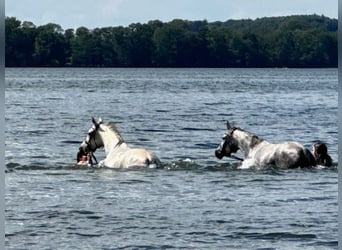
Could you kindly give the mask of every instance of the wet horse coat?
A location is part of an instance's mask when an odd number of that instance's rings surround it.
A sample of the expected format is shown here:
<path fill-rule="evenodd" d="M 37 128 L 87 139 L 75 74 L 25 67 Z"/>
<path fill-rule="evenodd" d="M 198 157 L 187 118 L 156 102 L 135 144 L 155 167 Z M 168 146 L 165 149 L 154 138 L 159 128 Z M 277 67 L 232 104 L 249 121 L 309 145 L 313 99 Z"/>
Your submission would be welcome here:
<path fill-rule="evenodd" d="M 82 142 L 81 146 L 85 151 L 95 152 L 96 148 L 104 147 L 106 157 L 104 160 L 100 161 L 99 165 L 111 168 L 117 168 L 140 167 L 150 167 L 157 168 L 161 166 L 160 160 L 158 158 L 155 154 L 145 149 L 141 148 L 133 148 L 129 147 L 127 143 L 123 139 L 117 129 L 114 123 L 103 122 L 100 118 L 98 122 L 92 117 L 93 126 L 88 132 L 88 134 L 84 142 Z"/>
<path fill-rule="evenodd" d="M 230 157 L 240 149 L 244 153 L 245 159 L 243 160 L 242 167 L 249 167 L 254 166 L 260 168 L 271 165 L 281 168 L 311 167 L 316 165 L 316 161 L 311 152 L 300 143 L 291 141 L 287 142 L 277 143 L 275 144 L 262 139 L 257 136 L 238 127 L 232 126 L 227 122 L 227 130 L 224 135 L 221 143 L 216 150 L 215 154 L 217 158 L 221 159 L 225 156 Z"/>

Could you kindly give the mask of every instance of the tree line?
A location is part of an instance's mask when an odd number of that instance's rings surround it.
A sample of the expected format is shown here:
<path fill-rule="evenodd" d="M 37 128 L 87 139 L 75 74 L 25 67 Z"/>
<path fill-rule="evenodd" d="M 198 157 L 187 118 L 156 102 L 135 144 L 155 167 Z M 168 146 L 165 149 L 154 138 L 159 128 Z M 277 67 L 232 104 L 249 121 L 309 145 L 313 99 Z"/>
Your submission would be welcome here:
<path fill-rule="evenodd" d="M 295 16 L 261 18 L 253 20 L 230 20 L 223 22 L 192 21 L 176 19 L 169 22 L 154 20 L 144 24 L 134 23 L 126 27 L 121 26 L 90 29 L 85 27 L 63 30 L 61 26 L 53 23 L 37 26 L 28 21 L 21 21 L 14 17 L 5 17 L 5 62 L 7 67 L 63 67 L 67 66 L 76 67 L 337 67 L 338 62 L 337 51 L 337 35 L 338 21 L 324 16 L 314 15 L 299 15 Z"/>

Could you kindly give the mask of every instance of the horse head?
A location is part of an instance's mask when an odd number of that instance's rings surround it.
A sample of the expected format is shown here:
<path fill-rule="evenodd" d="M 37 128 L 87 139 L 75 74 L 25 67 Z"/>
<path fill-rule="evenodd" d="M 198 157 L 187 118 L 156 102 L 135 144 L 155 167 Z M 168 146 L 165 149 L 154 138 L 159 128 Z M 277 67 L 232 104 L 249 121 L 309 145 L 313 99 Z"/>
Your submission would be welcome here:
<path fill-rule="evenodd" d="M 237 129 L 236 127 L 227 122 L 227 129 L 224 134 L 221 142 L 215 151 L 215 156 L 220 159 L 221 159 L 225 156 L 230 157 L 232 153 L 236 153 L 239 149 L 238 143 L 236 139 L 233 136 L 234 131 Z"/>
<path fill-rule="evenodd" d="M 103 142 L 100 135 L 98 133 L 101 129 L 100 125 L 102 124 L 102 120 L 100 117 L 98 121 L 97 122 L 93 116 L 92 118 L 92 122 L 93 124 L 91 128 L 89 129 L 85 140 L 81 143 L 80 150 L 82 149 L 85 152 L 95 152 L 97 148 L 103 147 Z"/>

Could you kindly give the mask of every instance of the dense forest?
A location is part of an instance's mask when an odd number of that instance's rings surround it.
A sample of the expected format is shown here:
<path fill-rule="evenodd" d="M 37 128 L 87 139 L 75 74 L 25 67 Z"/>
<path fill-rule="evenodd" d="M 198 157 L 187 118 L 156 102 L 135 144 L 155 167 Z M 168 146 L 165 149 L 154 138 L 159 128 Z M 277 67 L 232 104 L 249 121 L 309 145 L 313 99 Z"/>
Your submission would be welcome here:
<path fill-rule="evenodd" d="M 121 26 L 90 29 L 85 27 L 63 30 L 60 25 L 52 23 L 36 27 L 32 22 L 18 20 L 14 17 L 5 17 L 5 62 L 7 67 L 63 67 L 67 66 L 76 67 L 337 67 L 337 31 L 338 21 L 324 16 L 312 15 L 299 15 L 295 16 L 262 18 L 254 20 L 230 20 L 223 22 L 192 21 L 176 19 L 169 22 L 163 22 L 156 20 L 143 24 L 135 23 L 125 27 Z"/>

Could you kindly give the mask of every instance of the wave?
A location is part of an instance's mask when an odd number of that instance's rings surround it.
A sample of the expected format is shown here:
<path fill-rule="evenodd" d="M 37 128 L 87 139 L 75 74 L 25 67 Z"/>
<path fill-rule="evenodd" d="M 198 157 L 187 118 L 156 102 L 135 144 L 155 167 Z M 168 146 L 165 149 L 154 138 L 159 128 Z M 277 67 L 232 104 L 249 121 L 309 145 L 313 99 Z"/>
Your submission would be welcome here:
<path fill-rule="evenodd" d="M 314 234 L 310 233 L 300 233 L 280 232 L 260 233 L 259 233 L 240 232 L 235 234 L 236 237 L 247 238 L 254 239 L 273 240 L 279 240 L 283 239 L 290 240 L 296 239 L 301 240 L 311 239 L 315 239 L 318 237 Z"/>
<path fill-rule="evenodd" d="M 213 161 L 206 163 L 199 163 L 189 158 L 184 159 L 175 159 L 168 162 L 162 162 L 162 167 L 159 169 L 150 169 L 152 170 L 156 170 L 183 171 L 250 171 L 271 174 L 276 175 L 286 173 L 286 171 L 312 171 L 329 170 L 337 172 L 338 168 L 338 164 L 334 163 L 332 167 L 328 168 L 328 167 L 319 166 L 315 168 L 301 169 L 303 168 L 293 169 L 279 169 L 272 166 L 267 166 L 266 168 L 260 169 L 255 167 L 245 168 L 241 168 L 241 162 L 232 162 L 218 163 Z M 105 167 L 99 167 L 98 165 L 88 166 L 84 166 L 80 167 L 73 163 L 57 162 L 47 163 L 41 162 L 43 163 L 36 162 L 28 164 L 22 164 L 18 162 L 8 162 L 5 166 L 5 172 L 7 173 L 19 170 L 56 170 L 61 169 L 65 170 L 68 169 L 72 170 L 93 169 L 99 169 L 103 168 L 110 169 Z M 143 169 L 140 167 L 134 167 L 126 169 L 111 169 L 114 170 L 127 171 L 134 170 L 134 171 Z M 147 170 L 144 167 L 143 170 Z"/>
<path fill-rule="evenodd" d="M 22 164 L 14 162 L 11 162 L 7 163 L 5 167 L 6 167 L 5 170 L 6 173 L 15 171 L 16 170 L 44 170 L 55 169 L 59 169 L 66 168 L 66 166 L 59 165 L 53 164 L 55 165 L 48 166 L 45 164 Z"/>

